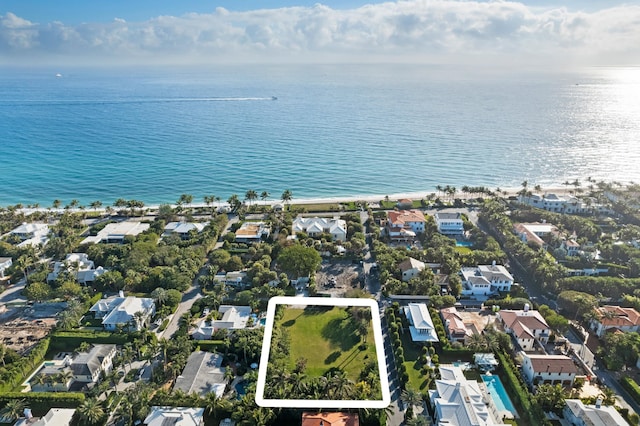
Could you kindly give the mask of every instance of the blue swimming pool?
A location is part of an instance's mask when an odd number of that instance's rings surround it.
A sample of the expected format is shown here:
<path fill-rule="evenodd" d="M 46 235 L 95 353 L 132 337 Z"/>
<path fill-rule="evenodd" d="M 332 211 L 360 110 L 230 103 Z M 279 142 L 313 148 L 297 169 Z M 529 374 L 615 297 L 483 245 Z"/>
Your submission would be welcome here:
<path fill-rule="evenodd" d="M 469 241 L 456 241 L 456 246 L 461 247 L 473 247 L 473 243 Z"/>
<path fill-rule="evenodd" d="M 508 411 L 515 415 L 518 415 L 499 377 L 492 375 L 481 375 L 482 379 L 485 384 L 490 395 L 496 406 L 499 411 Z"/>
<path fill-rule="evenodd" d="M 246 393 L 246 389 L 247 385 L 245 380 L 238 382 L 234 387 L 236 391 L 237 397 L 239 399 L 241 399 Z"/>

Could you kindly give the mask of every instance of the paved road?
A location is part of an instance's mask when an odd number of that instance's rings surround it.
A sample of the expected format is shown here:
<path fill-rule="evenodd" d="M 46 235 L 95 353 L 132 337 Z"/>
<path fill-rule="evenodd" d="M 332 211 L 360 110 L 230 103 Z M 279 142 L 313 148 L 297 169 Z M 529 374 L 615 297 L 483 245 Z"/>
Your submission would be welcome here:
<path fill-rule="evenodd" d="M 388 332 L 388 328 L 386 318 L 384 318 L 384 311 L 381 309 L 381 321 L 385 355 L 387 367 L 389 384 L 391 396 L 391 407 L 393 411 L 393 414 L 388 414 L 387 421 L 387 426 L 400 426 L 404 420 L 404 414 L 400 397 L 401 393 L 400 386 L 400 381 L 398 377 L 393 352 L 391 341 Z"/>

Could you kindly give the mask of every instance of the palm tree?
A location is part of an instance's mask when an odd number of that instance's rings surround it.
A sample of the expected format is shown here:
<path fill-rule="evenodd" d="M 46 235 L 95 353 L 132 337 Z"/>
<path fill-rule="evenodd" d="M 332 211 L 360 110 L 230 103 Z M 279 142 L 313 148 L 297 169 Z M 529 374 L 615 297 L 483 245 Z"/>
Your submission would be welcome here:
<path fill-rule="evenodd" d="M 134 319 L 136 326 L 136 330 L 140 330 L 144 327 L 147 316 L 145 312 L 143 311 L 138 311 L 134 313 Z"/>
<path fill-rule="evenodd" d="M 26 407 L 26 399 L 10 399 L 6 404 L 2 410 L 0 410 L 0 418 L 4 417 L 11 420 L 15 420 L 22 416 Z"/>
<path fill-rule="evenodd" d="M 0 360 L 2 363 L 3 367 L 7 366 L 6 365 L 5 363 L 5 359 L 7 352 L 7 348 L 4 344 L 0 343 Z"/>
<path fill-rule="evenodd" d="M 348 379 L 344 372 L 337 372 L 329 379 L 327 387 L 329 399 L 333 399 L 340 400 L 349 398 L 353 393 L 354 389 L 354 385 L 352 381 Z"/>
<path fill-rule="evenodd" d="M 103 409 L 97 399 L 91 398 L 86 400 L 78 407 L 77 411 L 80 418 L 85 424 L 96 424 L 100 422 L 103 418 L 105 414 Z"/>
<path fill-rule="evenodd" d="M 90 207 L 94 209 L 94 211 L 95 211 L 102 206 L 102 202 L 98 200 L 97 200 L 90 203 Z"/>
<path fill-rule="evenodd" d="M 254 201 L 258 196 L 256 191 L 254 190 L 247 190 L 245 194 L 245 199 L 249 201 L 249 205 L 251 206 L 252 201 Z"/>
<path fill-rule="evenodd" d="M 427 418 L 428 417 L 426 417 L 422 415 L 418 415 L 408 420 L 405 423 L 405 425 L 410 426 L 427 426 L 431 424 Z"/>
<path fill-rule="evenodd" d="M 421 403 L 422 399 L 422 394 L 418 391 L 414 389 L 409 386 L 407 386 L 405 390 L 401 392 L 401 397 L 400 397 L 404 404 L 413 407 Z"/>
<path fill-rule="evenodd" d="M 91 348 L 91 346 L 88 342 L 84 341 L 82 342 L 81 342 L 77 349 L 77 353 L 83 353 L 88 352 Z"/>
<path fill-rule="evenodd" d="M 52 208 L 56 209 L 60 208 L 62 201 L 58 199 L 55 199 L 52 204 Z"/>
<path fill-rule="evenodd" d="M 262 191 L 260 195 L 261 200 L 266 204 L 266 200 L 269 198 L 270 194 L 269 192 L 265 190 L 266 191 Z"/>
<path fill-rule="evenodd" d="M 205 398 L 205 406 L 206 412 L 212 416 L 213 418 L 217 418 L 216 412 L 219 407 L 221 402 L 216 393 L 217 392 L 209 392 Z"/>
<path fill-rule="evenodd" d="M 291 200 L 293 196 L 292 191 L 291 191 L 288 189 L 287 189 L 282 193 L 281 198 L 281 199 L 285 204 L 285 205 L 289 203 Z"/>
<path fill-rule="evenodd" d="M 160 306 L 164 305 L 167 300 L 167 293 L 165 289 L 160 287 L 158 287 L 151 292 L 151 297 L 155 300 L 157 305 Z"/>
<path fill-rule="evenodd" d="M 31 383 L 35 385 L 44 385 L 47 381 L 47 376 L 43 373 L 38 373 L 32 378 Z"/>
<path fill-rule="evenodd" d="M 177 204 L 181 206 L 185 204 L 188 204 L 189 206 L 190 207 L 193 200 L 193 195 L 189 194 L 181 194 L 181 195 L 178 201 L 177 200 Z"/>
<path fill-rule="evenodd" d="M 232 211 L 237 211 L 242 203 L 241 203 L 237 194 L 233 194 L 228 198 L 227 202 L 229 205 Z"/>

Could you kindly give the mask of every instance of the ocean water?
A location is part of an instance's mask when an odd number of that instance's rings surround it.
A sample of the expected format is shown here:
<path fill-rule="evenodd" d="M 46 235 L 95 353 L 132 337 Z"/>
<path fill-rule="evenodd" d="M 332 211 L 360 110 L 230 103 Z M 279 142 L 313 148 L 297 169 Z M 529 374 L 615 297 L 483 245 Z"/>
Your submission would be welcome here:
<path fill-rule="evenodd" d="M 225 66 L 203 69 L 72 69 L 0 70 L 0 205 L 20 203 L 49 206 L 55 198 L 67 203 L 74 198 L 85 204 L 97 199 L 109 204 L 119 197 L 152 203 L 175 202 L 183 192 L 201 202 L 204 194 L 214 194 L 225 200 L 234 192 L 242 197 L 247 190 L 269 191 L 276 200 L 285 188 L 298 198 L 433 191 L 436 185 L 516 187 L 524 180 L 544 185 L 557 185 L 567 180 L 591 178 L 624 181 L 640 181 L 640 68 L 594 68 L 568 72 L 531 72 L 481 71 L 442 66 L 330 65 L 322 66 Z"/>

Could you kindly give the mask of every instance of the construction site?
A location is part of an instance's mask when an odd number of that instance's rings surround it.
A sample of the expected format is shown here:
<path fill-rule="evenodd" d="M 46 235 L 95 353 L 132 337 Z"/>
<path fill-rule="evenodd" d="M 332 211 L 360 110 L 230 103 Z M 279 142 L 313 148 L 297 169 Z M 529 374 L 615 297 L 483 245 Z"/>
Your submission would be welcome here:
<path fill-rule="evenodd" d="M 57 314 L 64 309 L 65 303 L 37 303 L 32 305 L 16 306 L 0 306 L 0 343 L 22 355 L 26 354 L 38 341 L 47 336 L 55 325 Z"/>

